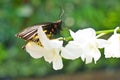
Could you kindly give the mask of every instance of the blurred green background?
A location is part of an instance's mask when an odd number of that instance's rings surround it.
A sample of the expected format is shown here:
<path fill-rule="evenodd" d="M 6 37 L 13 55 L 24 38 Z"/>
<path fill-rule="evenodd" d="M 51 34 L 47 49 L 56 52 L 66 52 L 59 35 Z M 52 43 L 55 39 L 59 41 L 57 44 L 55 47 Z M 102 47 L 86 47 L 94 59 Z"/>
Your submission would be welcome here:
<path fill-rule="evenodd" d="M 90 27 L 94 28 L 96 30 L 114 29 L 116 26 L 120 26 L 120 0 L 0 0 L 0 76 L 1 80 L 3 79 L 1 78 L 14 77 L 40 77 L 52 75 L 57 74 L 72 74 L 81 72 L 85 72 L 95 70 L 118 70 L 120 66 L 120 59 L 111 58 L 109 59 L 105 59 L 103 54 L 99 61 L 95 64 L 94 63 L 88 64 L 86 64 L 79 59 L 75 60 L 63 60 L 64 66 L 64 68 L 60 70 L 56 71 L 52 69 L 52 65 L 44 61 L 44 59 L 33 59 L 27 52 L 22 49 L 21 48 L 23 44 L 25 44 L 24 40 L 15 37 L 15 34 L 27 27 L 36 24 L 43 22 L 53 22 L 58 20 L 61 12 L 61 7 L 65 12 L 62 18 L 63 22 L 63 31 L 61 32 L 62 36 L 69 36 L 65 33 L 67 33 L 68 28 L 73 30 L 75 31 L 79 29 Z M 101 52 L 103 52 L 102 49 Z"/>

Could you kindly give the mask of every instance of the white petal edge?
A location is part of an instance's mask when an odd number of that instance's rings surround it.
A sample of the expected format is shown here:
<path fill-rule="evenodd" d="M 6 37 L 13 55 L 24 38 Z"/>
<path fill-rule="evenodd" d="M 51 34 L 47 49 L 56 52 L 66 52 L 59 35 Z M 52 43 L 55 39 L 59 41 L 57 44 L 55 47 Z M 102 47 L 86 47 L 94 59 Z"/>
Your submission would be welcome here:
<path fill-rule="evenodd" d="M 40 58 L 44 55 L 42 54 L 45 53 L 43 48 L 35 43 L 33 42 L 28 42 L 25 47 L 26 51 L 34 58 Z"/>
<path fill-rule="evenodd" d="M 80 57 L 82 54 L 81 55 L 82 51 L 82 50 L 79 44 L 75 44 L 74 41 L 70 41 L 66 46 L 62 48 L 61 55 L 63 57 L 67 59 L 72 59 L 73 60 Z"/>
<path fill-rule="evenodd" d="M 115 33 L 115 34 L 112 35 L 108 40 L 108 44 L 105 48 L 105 53 L 104 53 L 106 58 L 114 57 L 119 58 L 120 56 L 120 34 Z"/>
<path fill-rule="evenodd" d="M 87 64 L 92 62 L 92 60 L 93 58 L 95 63 L 96 63 L 97 59 L 98 61 L 101 55 L 100 52 L 95 43 L 90 43 L 92 44 L 86 44 L 83 48 L 83 55 L 81 57 L 84 62 L 85 59 L 86 63 Z M 88 45 L 89 45 L 89 46 L 88 47 Z M 84 49 L 84 47 L 85 47 L 85 48 Z"/>
<path fill-rule="evenodd" d="M 59 41 L 58 39 L 52 39 L 54 40 L 50 40 L 50 44 L 51 48 L 61 48 L 63 43 L 63 41 Z"/>
<path fill-rule="evenodd" d="M 62 69 L 63 67 L 62 59 L 60 55 L 56 55 L 54 58 L 53 63 L 53 69 L 56 70 Z"/>
<path fill-rule="evenodd" d="M 108 41 L 104 39 L 96 39 L 97 45 L 98 43 L 97 47 L 99 48 L 103 48 L 107 46 L 108 45 Z"/>
<path fill-rule="evenodd" d="M 41 42 L 41 43 L 44 47 L 48 47 L 49 49 L 50 45 L 50 44 L 49 40 L 46 35 L 41 26 L 38 28 L 38 32 L 37 30 L 39 39 Z"/>
<path fill-rule="evenodd" d="M 92 39 L 95 38 L 96 34 L 95 30 L 91 28 L 87 28 L 85 29 L 79 30 L 76 32 L 74 32 L 70 30 L 70 33 L 73 39 L 73 40 L 82 42 L 85 40 L 86 40 L 90 38 Z M 89 34 L 88 35 L 88 33 L 89 33 Z M 93 38 L 91 38 L 91 37 L 92 37 Z M 81 40 L 82 38 L 82 41 Z"/>
<path fill-rule="evenodd" d="M 58 49 L 53 49 L 55 48 L 51 49 L 50 48 L 48 49 L 47 47 L 46 51 L 48 52 L 44 53 L 45 62 L 46 61 L 50 63 L 53 61 L 55 56 L 58 55 L 59 55 L 60 50 Z"/>

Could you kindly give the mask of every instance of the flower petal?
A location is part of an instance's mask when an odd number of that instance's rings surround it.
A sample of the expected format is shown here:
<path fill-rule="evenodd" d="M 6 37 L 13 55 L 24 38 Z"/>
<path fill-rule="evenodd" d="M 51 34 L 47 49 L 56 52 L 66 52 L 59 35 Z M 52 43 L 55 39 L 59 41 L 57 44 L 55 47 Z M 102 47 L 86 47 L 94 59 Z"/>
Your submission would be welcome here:
<path fill-rule="evenodd" d="M 83 61 L 86 60 L 86 64 L 93 62 L 92 61 L 93 58 L 95 62 L 96 64 L 96 62 L 100 57 L 101 55 L 99 49 L 97 48 L 95 43 L 93 43 L 89 44 L 91 43 L 84 45 L 83 50 L 82 49 L 83 53 L 81 57 Z"/>
<path fill-rule="evenodd" d="M 59 41 L 58 39 L 52 39 L 54 40 L 50 40 L 50 44 L 51 48 L 61 48 L 63 43 L 63 41 Z"/>
<path fill-rule="evenodd" d="M 74 32 L 70 30 L 70 33 L 72 37 L 75 41 L 78 41 L 82 43 L 86 41 L 84 40 L 93 39 L 95 39 L 96 34 L 94 29 L 90 28 L 86 28 L 88 29 L 78 30 L 75 34 Z M 89 33 L 89 34 L 88 35 L 88 33 Z M 91 38 L 91 37 L 92 37 L 93 38 Z"/>
<path fill-rule="evenodd" d="M 78 34 L 82 36 L 83 36 L 84 33 L 84 36 L 95 37 L 96 35 L 96 33 L 94 29 L 92 28 L 85 28 L 87 29 L 79 30 L 75 33 Z M 89 34 L 88 35 L 88 33 L 89 33 Z"/>
<path fill-rule="evenodd" d="M 96 39 L 97 45 L 98 43 L 97 47 L 99 48 L 103 48 L 108 44 L 107 40 L 101 39 Z"/>
<path fill-rule="evenodd" d="M 58 70 L 63 68 L 63 64 L 62 61 L 61 56 L 57 55 L 54 57 L 53 64 L 53 69 Z"/>
<path fill-rule="evenodd" d="M 50 47 L 50 43 L 49 40 L 46 35 L 41 26 L 38 28 L 38 36 L 41 43 L 44 47 Z"/>
<path fill-rule="evenodd" d="M 45 53 L 44 49 L 40 46 L 33 42 L 28 42 L 25 47 L 27 52 L 34 58 L 40 58 L 44 55 L 42 54 Z"/>
<path fill-rule="evenodd" d="M 46 61 L 50 63 L 52 62 L 54 57 L 57 55 L 59 55 L 60 50 L 56 49 L 52 48 L 54 49 L 46 48 L 46 53 L 44 53 L 45 62 Z"/>
<path fill-rule="evenodd" d="M 81 51 L 82 53 L 80 45 L 75 43 L 73 42 L 75 41 L 71 41 L 64 47 L 66 48 L 63 48 L 61 52 L 61 56 L 67 59 L 75 59 L 81 56 Z"/>
<path fill-rule="evenodd" d="M 108 40 L 108 44 L 105 48 L 105 53 L 104 53 L 106 58 L 115 57 L 120 57 L 120 34 L 119 34 L 116 33 L 112 35 Z"/>

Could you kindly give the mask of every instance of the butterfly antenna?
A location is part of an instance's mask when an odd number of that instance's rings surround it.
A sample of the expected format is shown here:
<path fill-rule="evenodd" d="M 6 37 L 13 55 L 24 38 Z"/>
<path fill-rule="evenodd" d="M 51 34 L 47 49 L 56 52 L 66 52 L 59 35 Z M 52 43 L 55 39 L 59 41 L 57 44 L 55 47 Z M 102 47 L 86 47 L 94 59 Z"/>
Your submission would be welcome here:
<path fill-rule="evenodd" d="M 60 19 L 61 19 L 64 13 L 64 9 L 62 8 L 61 7 L 61 12 L 59 18 Z"/>

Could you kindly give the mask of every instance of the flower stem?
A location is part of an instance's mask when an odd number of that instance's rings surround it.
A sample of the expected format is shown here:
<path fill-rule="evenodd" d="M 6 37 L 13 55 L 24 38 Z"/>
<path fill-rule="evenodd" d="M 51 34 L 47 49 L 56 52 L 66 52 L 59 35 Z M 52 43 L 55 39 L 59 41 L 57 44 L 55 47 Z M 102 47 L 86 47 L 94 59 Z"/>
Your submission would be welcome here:
<path fill-rule="evenodd" d="M 105 33 L 106 34 L 114 32 L 114 30 L 103 30 L 99 31 L 96 31 L 96 35 L 97 34 Z"/>
<path fill-rule="evenodd" d="M 105 33 L 103 34 L 113 33 L 114 31 L 114 29 L 109 29 L 111 30 L 106 30 L 96 31 L 96 34 L 98 34 Z M 118 28 L 117 32 L 119 32 L 120 34 L 120 28 Z"/>

